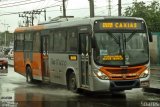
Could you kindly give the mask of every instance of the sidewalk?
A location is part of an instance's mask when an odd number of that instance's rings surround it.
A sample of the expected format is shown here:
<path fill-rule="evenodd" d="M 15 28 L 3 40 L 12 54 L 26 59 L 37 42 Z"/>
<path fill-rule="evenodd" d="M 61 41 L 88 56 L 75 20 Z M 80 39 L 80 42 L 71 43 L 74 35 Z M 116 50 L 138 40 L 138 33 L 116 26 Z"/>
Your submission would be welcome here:
<path fill-rule="evenodd" d="M 14 64 L 14 60 L 12 59 L 8 59 L 8 64 L 9 66 L 13 66 Z"/>
<path fill-rule="evenodd" d="M 160 66 L 151 66 L 151 72 L 150 83 L 150 87 L 149 88 L 145 88 L 144 91 L 153 93 L 157 93 L 160 94 Z"/>

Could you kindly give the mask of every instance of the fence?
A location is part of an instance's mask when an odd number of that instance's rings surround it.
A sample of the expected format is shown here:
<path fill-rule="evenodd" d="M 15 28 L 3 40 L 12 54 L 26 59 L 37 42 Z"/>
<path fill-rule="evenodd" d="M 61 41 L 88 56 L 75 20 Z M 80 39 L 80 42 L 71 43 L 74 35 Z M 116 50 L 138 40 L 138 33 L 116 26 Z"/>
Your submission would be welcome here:
<path fill-rule="evenodd" d="M 152 33 L 153 35 L 153 42 L 149 43 L 150 51 L 151 68 L 151 77 L 150 79 L 151 87 L 155 88 L 159 88 L 160 90 L 160 32 L 154 32 Z"/>

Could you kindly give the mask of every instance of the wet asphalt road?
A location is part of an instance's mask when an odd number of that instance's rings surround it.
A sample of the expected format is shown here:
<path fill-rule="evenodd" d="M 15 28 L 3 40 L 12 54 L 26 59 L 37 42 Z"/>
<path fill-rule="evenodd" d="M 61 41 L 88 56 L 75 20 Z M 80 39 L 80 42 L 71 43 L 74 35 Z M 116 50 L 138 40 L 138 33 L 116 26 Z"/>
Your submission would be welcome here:
<path fill-rule="evenodd" d="M 13 68 L 9 66 L 9 72 L 7 76 L 0 76 L 0 107 L 160 107 L 160 95 L 156 94 L 143 92 L 142 89 L 136 89 L 128 91 L 125 91 L 125 93 L 121 93 L 114 95 L 108 94 L 110 93 L 102 94 L 93 93 L 81 94 L 76 94 L 69 91 L 65 88 L 60 86 L 54 85 L 49 85 L 40 83 L 32 84 L 27 84 L 26 81 L 25 77 L 24 77 L 19 74 L 15 73 Z"/>

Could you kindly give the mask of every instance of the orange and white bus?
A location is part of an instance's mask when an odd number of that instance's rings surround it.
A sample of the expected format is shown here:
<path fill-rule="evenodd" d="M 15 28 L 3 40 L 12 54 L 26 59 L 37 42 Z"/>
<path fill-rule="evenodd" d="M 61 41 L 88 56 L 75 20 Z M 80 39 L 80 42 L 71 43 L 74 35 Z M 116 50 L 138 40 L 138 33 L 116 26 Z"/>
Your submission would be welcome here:
<path fill-rule="evenodd" d="M 24 27 L 16 29 L 14 35 L 14 66 L 15 72 L 19 73 L 25 76 L 27 81 L 31 82 L 34 80 L 39 80 L 52 83 L 55 83 L 67 86 L 69 90 L 74 91 L 81 89 L 92 91 L 119 91 L 128 90 L 133 88 L 148 87 L 149 85 L 150 70 L 149 49 L 149 39 L 151 42 L 152 37 L 148 30 L 145 22 L 142 18 L 120 17 L 97 17 L 93 18 L 71 19 L 64 21 L 60 20 L 56 21 L 51 21 L 47 23 L 43 23 L 36 26 L 30 27 Z"/>

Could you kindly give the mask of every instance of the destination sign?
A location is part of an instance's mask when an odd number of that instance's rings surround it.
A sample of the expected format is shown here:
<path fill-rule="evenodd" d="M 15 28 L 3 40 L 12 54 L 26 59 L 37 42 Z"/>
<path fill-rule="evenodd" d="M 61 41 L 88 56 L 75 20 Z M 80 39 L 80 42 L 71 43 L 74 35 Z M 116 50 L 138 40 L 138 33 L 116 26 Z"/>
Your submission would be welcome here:
<path fill-rule="evenodd" d="M 115 61 L 119 61 L 123 60 L 123 57 L 120 55 L 118 55 L 112 56 L 107 55 L 103 57 L 104 62 L 105 60 L 109 61 L 114 60 Z"/>
<path fill-rule="evenodd" d="M 144 22 L 142 21 L 132 21 L 134 20 L 130 21 L 130 20 L 125 21 L 121 20 L 119 21 L 115 20 L 117 21 L 113 20 L 109 20 L 111 21 L 97 21 L 97 23 L 95 25 L 96 30 L 99 30 L 97 29 L 102 30 L 144 30 Z"/>
<path fill-rule="evenodd" d="M 101 28 L 106 29 L 141 29 L 142 27 L 141 23 L 133 22 L 104 22 L 100 23 Z"/>

